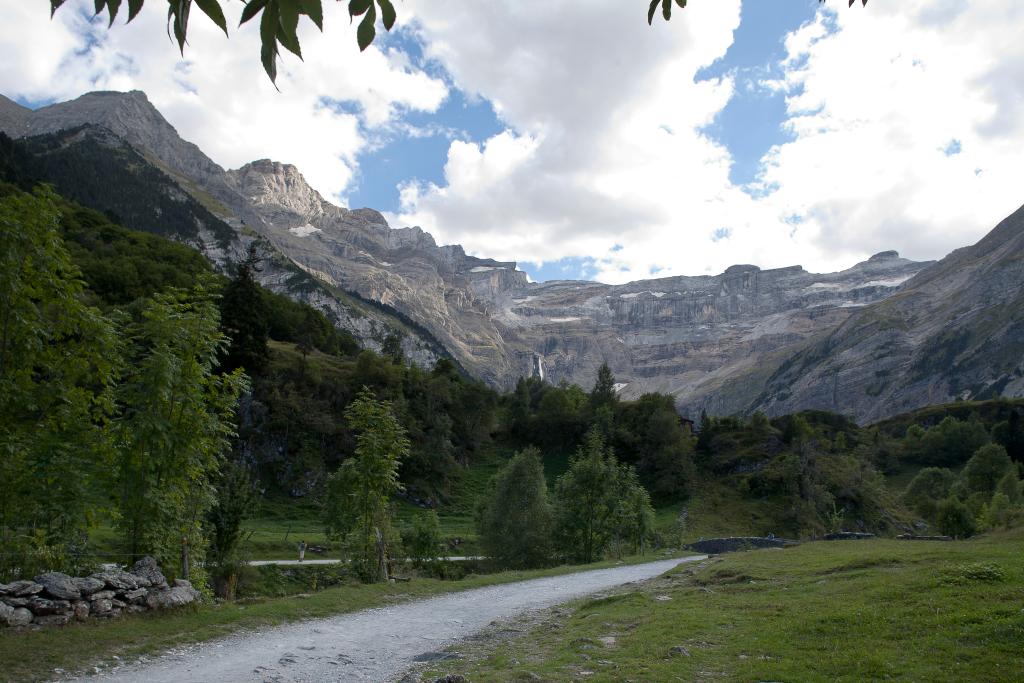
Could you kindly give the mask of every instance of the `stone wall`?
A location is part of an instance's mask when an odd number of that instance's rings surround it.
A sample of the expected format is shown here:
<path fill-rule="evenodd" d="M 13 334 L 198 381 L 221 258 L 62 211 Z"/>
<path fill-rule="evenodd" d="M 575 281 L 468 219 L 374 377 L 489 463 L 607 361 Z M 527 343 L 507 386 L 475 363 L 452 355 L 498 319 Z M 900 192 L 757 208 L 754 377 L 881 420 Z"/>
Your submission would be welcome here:
<path fill-rule="evenodd" d="M 73 621 L 84 621 L 90 618 L 115 618 L 126 613 L 134 613 L 189 604 L 198 599 L 200 594 L 188 581 L 177 579 L 170 586 L 153 557 L 145 557 L 134 564 L 129 571 L 115 569 L 105 570 L 86 577 L 73 577 L 57 572 L 44 573 L 33 580 L 22 580 L 0 585 L 0 625 L 13 627 L 63 625 Z"/>
<path fill-rule="evenodd" d="M 687 549 L 707 554 L 714 554 L 762 548 L 779 548 L 795 544 L 791 541 L 770 537 L 729 537 L 727 538 L 703 539 L 687 545 Z"/>

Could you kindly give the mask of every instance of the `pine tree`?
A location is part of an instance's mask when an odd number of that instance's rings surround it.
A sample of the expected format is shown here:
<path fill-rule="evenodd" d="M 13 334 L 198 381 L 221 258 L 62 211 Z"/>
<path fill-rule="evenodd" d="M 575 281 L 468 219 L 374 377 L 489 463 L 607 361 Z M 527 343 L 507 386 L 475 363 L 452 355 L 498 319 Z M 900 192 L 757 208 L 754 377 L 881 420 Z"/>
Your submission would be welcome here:
<path fill-rule="evenodd" d="M 602 363 L 599 369 L 596 381 L 590 395 L 590 400 L 591 406 L 594 411 L 604 406 L 614 406 L 617 400 L 615 385 L 615 379 L 610 368 L 606 363 Z"/>
<path fill-rule="evenodd" d="M 237 265 L 235 276 L 224 289 L 220 303 L 221 324 L 230 341 L 227 351 L 221 363 L 222 368 L 228 371 L 243 367 L 250 375 L 258 375 L 264 370 L 269 359 L 268 339 L 269 329 L 269 310 L 261 288 L 255 280 L 255 274 L 260 271 L 260 258 L 256 244 L 251 244 L 246 259 Z"/>

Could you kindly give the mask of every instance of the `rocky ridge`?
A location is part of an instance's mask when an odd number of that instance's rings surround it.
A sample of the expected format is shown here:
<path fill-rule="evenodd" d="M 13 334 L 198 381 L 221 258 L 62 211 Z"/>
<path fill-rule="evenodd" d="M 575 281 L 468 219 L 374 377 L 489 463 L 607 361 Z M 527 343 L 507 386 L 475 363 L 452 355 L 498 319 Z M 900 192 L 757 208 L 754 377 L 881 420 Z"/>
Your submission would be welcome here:
<path fill-rule="evenodd" d="M 164 234 L 199 249 L 216 267 L 227 271 L 244 257 L 253 242 L 267 258 L 258 278 L 267 288 L 320 308 L 337 326 L 353 334 L 365 348 L 379 350 L 389 334 L 400 334 L 406 358 L 428 368 L 447 353 L 441 344 L 388 312 L 345 291 L 331 291 L 329 285 L 311 277 L 261 235 L 266 229 L 259 216 L 235 211 L 230 206 L 247 206 L 232 178 L 194 145 L 183 140 L 141 92 L 119 93 L 99 92 L 32 111 L 0 95 L 0 130 L 13 137 L 30 137 L 44 153 L 55 157 L 51 164 L 59 168 L 69 155 L 79 160 L 87 156 L 105 155 L 108 171 L 113 156 L 119 161 L 118 177 L 123 183 L 142 174 L 144 182 L 159 186 L 173 202 L 192 205 L 192 219 L 178 231 Z M 102 191 L 94 191 L 77 198 L 73 188 L 68 188 L 57 186 L 71 197 L 105 212 L 113 209 L 130 228 L 151 231 L 159 213 L 133 217 L 108 205 L 95 205 Z M 106 198 L 116 200 L 116 192 Z"/>
<path fill-rule="evenodd" d="M 904 283 L 893 296 L 857 311 L 825 335 L 799 349 L 779 365 L 752 406 L 776 414 L 813 407 L 856 415 L 861 421 L 872 421 L 928 405 L 961 400 L 1024 396 L 1024 206 L 1005 219 L 977 244 L 957 250 Z"/>
<path fill-rule="evenodd" d="M 520 376 L 534 374 L 555 382 L 565 379 L 589 387 L 602 361 L 610 364 L 626 398 L 657 390 L 678 396 L 683 413 L 741 414 L 758 408 L 774 413 L 801 407 L 832 408 L 866 421 L 948 397 L 938 389 L 944 368 L 931 368 L 933 379 L 885 400 L 864 390 L 875 385 L 863 378 L 876 371 L 868 358 L 849 366 L 850 387 L 860 387 L 858 398 L 847 397 L 832 377 L 786 375 L 799 355 L 828 353 L 850 321 L 871 318 L 889 299 L 903 301 L 903 294 L 936 266 L 906 260 L 888 251 L 838 273 L 813 274 L 798 266 L 768 270 L 737 264 L 716 276 L 658 278 L 617 286 L 581 281 L 530 283 L 514 264 L 469 256 L 459 246 L 440 246 L 419 227 L 394 229 L 373 209 L 349 210 L 329 203 L 307 184 L 296 167 L 263 159 L 226 172 L 190 143 L 184 142 L 141 93 L 93 93 L 28 114 L 0 105 L 0 123 L 29 135 L 92 122 L 110 128 L 197 198 L 206 198 L 240 238 L 265 240 L 288 267 L 264 274 L 266 284 L 326 308 L 344 308 L 344 294 L 382 304 L 422 332 L 411 346 L 414 353 L 436 339 L 466 370 L 499 388 L 510 388 Z M 297 268 L 316 282 L 317 295 L 293 285 Z M 1014 348 L 1007 335 L 1020 315 L 1011 311 L 1002 337 L 1011 356 Z M 1017 396 L 1022 388 L 1007 380 L 997 391 Z M 953 309 L 935 309 L 931 323 L 941 323 Z M 1019 291 L 1017 274 L 1008 270 L 1008 290 Z M 958 394 L 977 397 L 980 383 Z M 970 304 L 983 311 L 989 302 L 982 298 Z M 347 330 L 359 323 L 336 316 Z M 1003 380 L 983 384 L 989 392 Z M 831 347 L 813 346 L 831 337 Z M 950 298 L 952 279 L 941 296 Z M 830 397 L 821 393 L 830 380 Z M 807 389 L 793 391 L 803 381 Z"/>

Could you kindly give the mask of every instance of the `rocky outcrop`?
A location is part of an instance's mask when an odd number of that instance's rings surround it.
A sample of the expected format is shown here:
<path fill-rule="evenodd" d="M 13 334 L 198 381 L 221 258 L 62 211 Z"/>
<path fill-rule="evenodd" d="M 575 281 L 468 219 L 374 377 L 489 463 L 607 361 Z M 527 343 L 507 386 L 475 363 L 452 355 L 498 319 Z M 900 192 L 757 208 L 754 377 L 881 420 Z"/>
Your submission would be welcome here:
<path fill-rule="evenodd" d="M 188 581 L 177 579 L 171 587 L 153 558 L 145 557 L 137 562 L 129 571 L 115 569 L 105 570 L 86 577 L 73 577 L 57 572 L 49 572 L 38 576 L 33 580 L 23 580 L 0 586 L 0 625 L 13 627 L 33 625 L 40 626 L 64 625 L 73 621 L 83 621 L 89 618 L 113 618 L 122 614 L 183 606 L 195 602 L 201 595 Z"/>

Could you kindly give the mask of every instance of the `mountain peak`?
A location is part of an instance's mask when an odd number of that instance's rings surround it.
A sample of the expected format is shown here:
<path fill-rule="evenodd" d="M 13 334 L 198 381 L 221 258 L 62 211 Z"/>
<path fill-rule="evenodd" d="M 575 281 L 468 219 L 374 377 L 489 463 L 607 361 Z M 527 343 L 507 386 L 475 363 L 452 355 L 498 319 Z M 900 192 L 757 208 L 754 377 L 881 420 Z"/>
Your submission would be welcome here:
<path fill-rule="evenodd" d="M 868 260 L 869 262 L 873 262 L 891 260 L 900 258 L 899 252 L 894 250 L 886 250 L 872 255 Z"/>
<path fill-rule="evenodd" d="M 228 171 L 228 175 L 237 183 L 238 189 L 248 200 L 267 205 L 276 205 L 286 210 L 300 214 L 305 217 L 312 217 L 320 214 L 323 210 L 324 200 L 319 193 L 309 185 L 296 166 L 267 159 L 260 159 L 244 165 L 237 169 Z"/>
<path fill-rule="evenodd" d="M 31 110 L 0 94 L 0 131 L 5 132 L 12 137 L 21 137 L 26 129 L 28 120 L 32 113 Z"/>

